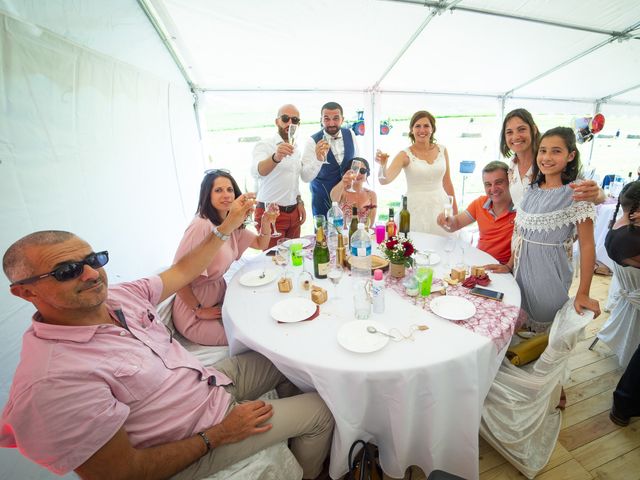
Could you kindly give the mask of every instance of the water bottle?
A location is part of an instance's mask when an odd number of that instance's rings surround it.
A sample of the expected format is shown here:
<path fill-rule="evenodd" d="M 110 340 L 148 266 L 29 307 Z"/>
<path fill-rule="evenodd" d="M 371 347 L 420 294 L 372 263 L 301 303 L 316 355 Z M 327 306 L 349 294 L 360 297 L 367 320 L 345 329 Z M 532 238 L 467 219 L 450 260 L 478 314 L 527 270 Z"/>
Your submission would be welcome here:
<path fill-rule="evenodd" d="M 377 268 L 374 272 L 371 291 L 373 310 L 374 313 L 384 313 L 385 307 L 385 283 L 383 277 L 383 271 Z"/>
<path fill-rule="evenodd" d="M 364 223 L 359 223 L 356 231 L 351 238 L 351 257 L 350 262 L 351 266 L 354 294 L 355 317 L 358 319 L 365 319 L 369 318 L 371 311 L 371 304 L 369 292 L 371 281 L 371 240 L 364 227 Z"/>
<path fill-rule="evenodd" d="M 337 247 L 337 233 L 343 231 L 344 225 L 344 216 L 342 211 L 337 202 L 332 202 L 332 206 L 327 213 L 327 230 L 326 234 L 328 247 L 331 252 L 335 251 Z"/>

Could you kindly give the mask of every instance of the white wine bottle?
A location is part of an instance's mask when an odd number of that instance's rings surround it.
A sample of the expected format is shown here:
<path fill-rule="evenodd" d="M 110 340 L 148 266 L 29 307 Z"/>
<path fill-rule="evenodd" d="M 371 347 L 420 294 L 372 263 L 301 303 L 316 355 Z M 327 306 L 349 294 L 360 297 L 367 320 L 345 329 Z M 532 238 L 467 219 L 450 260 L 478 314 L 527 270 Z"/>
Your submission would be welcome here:
<path fill-rule="evenodd" d="M 327 278 L 330 262 L 330 255 L 323 227 L 319 226 L 316 232 L 316 241 L 313 253 L 314 274 L 316 278 L 321 279 Z"/>
<path fill-rule="evenodd" d="M 402 197 L 402 209 L 399 214 L 399 232 L 403 234 L 405 238 L 409 238 L 410 224 L 410 213 L 407 208 L 407 197 L 406 195 Z"/>

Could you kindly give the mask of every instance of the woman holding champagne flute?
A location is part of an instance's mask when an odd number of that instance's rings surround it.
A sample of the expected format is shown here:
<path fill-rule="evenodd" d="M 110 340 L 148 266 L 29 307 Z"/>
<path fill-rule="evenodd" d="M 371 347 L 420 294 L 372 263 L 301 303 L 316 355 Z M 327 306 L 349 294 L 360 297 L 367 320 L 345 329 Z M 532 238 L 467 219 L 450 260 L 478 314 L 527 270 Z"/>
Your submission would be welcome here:
<path fill-rule="evenodd" d="M 345 225 L 350 223 L 352 215 L 352 207 L 355 206 L 358 210 L 358 218 L 359 222 L 364 223 L 367 228 L 375 223 L 377 208 L 377 194 L 373 191 L 363 186 L 370 173 L 369 163 L 363 158 L 357 157 L 350 160 L 344 161 L 340 164 L 340 169 L 342 176 L 342 181 L 335 185 L 330 193 L 331 200 L 338 202 L 343 212 Z"/>
<path fill-rule="evenodd" d="M 262 218 L 258 235 L 246 229 L 244 225 L 233 231 L 205 271 L 190 284 L 178 291 L 173 306 L 173 321 L 176 328 L 185 338 L 203 345 L 228 345 L 221 318 L 222 304 L 226 290 L 226 282 L 223 277 L 232 263 L 238 259 L 248 247 L 264 250 L 270 241 L 271 225 L 278 213 L 271 215 L 265 214 Z M 217 169 L 207 171 L 202 181 L 196 215 L 186 230 L 175 255 L 174 262 L 179 261 L 182 257 L 195 248 L 211 233 L 212 229 L 220 225 L 229 212 L 232 202 L 242 194 L 233 176 L 227 170 Z M 245 194 L 250 198 L 255 198 L 255 194 Z"/>
<path fill-rule="evenodd" d="M 436 143 L 434 136 L 436 129 L 436 121 L 432 114 L 426 111 L 417 111 L 411 118 L 409 135 L 412 145 L 397 154 L 389 166 L 387 167 L 388 154 L 378 151 L 376 155 L 376 160 L 381 166 L 378 179 L 382 185 L 390 183 L 404 170 L 407 183 L 407 207 L 411 216 L 411 230 L 439 235 L 446 234 L 437 224 L 437 215 L 445 209 L 450 208 L 453 215 L 457 214 L 457 207 L 454 190 L 450 175 L 449 161 L 447 149 L 443 146 Z"/>

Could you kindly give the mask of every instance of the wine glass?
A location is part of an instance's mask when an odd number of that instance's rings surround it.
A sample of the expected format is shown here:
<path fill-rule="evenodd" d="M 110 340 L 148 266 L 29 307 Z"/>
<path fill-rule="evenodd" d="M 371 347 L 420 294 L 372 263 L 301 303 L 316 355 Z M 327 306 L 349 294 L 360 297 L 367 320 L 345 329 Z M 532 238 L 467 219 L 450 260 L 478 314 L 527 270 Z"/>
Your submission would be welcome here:
<path fill-rule="evenodd" d="M 357 160 L 353 160 L 350 169 L 354 173 L 354 177 L 349 188 L 345 191 L 352 192 L 356 192 L 353 188 L 354 183 L 357 176 L 360 172 L 360 168 L 361 169 L 363 165 L 361 161 Z"/>
<path fill-rule="evenodd" d="M 292 145 L 296 144 L 295 143 L 296 138 L 298 129 L 298 125 L 294 124 L 290 124 L 288 130 L 288 143 Z"/>
<path fill-rule="evenodd" d="M 455 242 L 455 237 L 451 236 L 449 236 L 448 238 L 447 236 L 445 243 L 444 250 L 447 254 L 447 264 L 450 269 L 452 265 L 451 258 L 451 253 L 454 250 L 456 241 Z"/>
<path fill-rule="evenodd" d="M 328 270 L 327 276 L 334 286 L 333 287 L 333 298 L 334 300 L 338 298 L 337 294 L 338 290 L 337 287 L 343 275 L 343 268 L 335 262 L 333 262 L 330 267 L 329 272 Z"/>
<path fill-rule="evenodd" d="M 389 158 L 389 154 L 383 152 L 379 149 L 377 149 L 376 152 L 376 158 L 380 158 L 380 167 L 378 173 L 378 179 L 382 179 L 382 180 L 386 179 L 386 177 L 384 173 L 384 167 Z"/>
<path fill-rule="evenodd" d="M 279 214 L 279 206 L 277 202 L 269 202 L 266 206 L 265 214 L 268 215 L 272 228 L 271 238 L 277 238 L 282 236 L 282 234 L 276 230 L 276 219 Z"/>
<path fill-rule="evenodd" d="M 327 160 L 328 154 L 332 147 L 333 143 L 333 137 L 329 134 L 325 132 L 324 131 L 323 137 L 324 141 L 325 141 L 329 144 L 329 149 L 325 155 L 323 160 L 322 165 L 329 164 Z"/>

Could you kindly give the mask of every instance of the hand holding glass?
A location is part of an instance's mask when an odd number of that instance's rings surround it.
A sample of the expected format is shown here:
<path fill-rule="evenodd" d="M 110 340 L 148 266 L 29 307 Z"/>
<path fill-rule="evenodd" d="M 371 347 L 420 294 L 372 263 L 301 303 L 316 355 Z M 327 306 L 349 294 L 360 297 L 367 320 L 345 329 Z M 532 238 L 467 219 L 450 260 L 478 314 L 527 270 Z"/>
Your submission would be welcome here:
<path fill-rule="evenodd" d="M 453 205 L 454 197 L 450 195 L 448 195 L 446 200 L 443 204 L 443 213 L 445 218 L 445 222 L 444 227 L 448 230 L 450 230 L 449 221 L 450 219 L 453 215 Z"/>
<path fill-rule="evenodd" d="M 378 163 L 380 164 L 380 168 L 378 172 L 378 178 L 381 179 L 386 179 L 384 172 L 385 167 L 388 160 L 389 156 L 388 154 L 381 151 L 381 150 L 377 149 L 375 158 Z"/>
<path fill-rule="evenodd" d="M 288 143 L 292 145 L 296 144 L 295 143 L 297 133 L 298 129 L 298 125 L 294 124 L 290 124 L 288 130 Z"/>
<path fill-rule="evenodd" d="M 276 230 L 276 219 L 279 214 L 279 206 L 277 202 L 271 202 L 267 204 L 265 213 L 268 217 L 271 224 L 272 228 L 271 238 L 277 238 L 283 235 Z"/>
<path fill-rule="evenodd" d="M 360 168 L 361 169 L 363 165 L 361 161 L 357 160 L 353 160 L 350 169 L 353 172 L 354 176 L 349 189 L 346 190 L 349 192 L 356 192 L 353 188 L 354 183 L 355 179 L 360 172 Z"/>
<path fill-rule="evenodd" d="M 327 160 L 328 154 L 331 149 L 333 140 L 332 136 L 325 132 L 323 136 L 323 140 L 328 143 L 328 148 L 324 156 L 324 158 L 322 164 L 324 165 L 329 163 Z"/>

